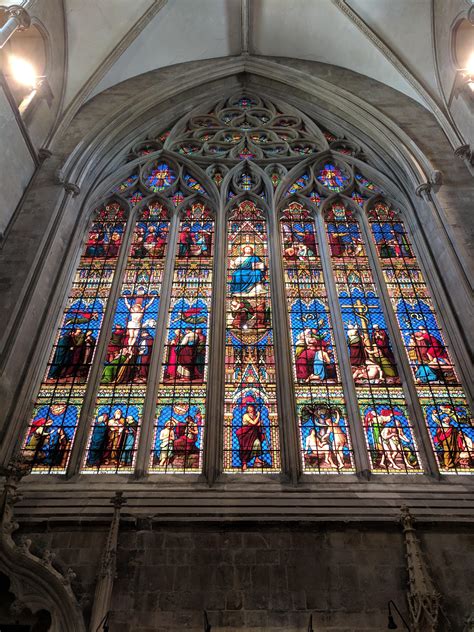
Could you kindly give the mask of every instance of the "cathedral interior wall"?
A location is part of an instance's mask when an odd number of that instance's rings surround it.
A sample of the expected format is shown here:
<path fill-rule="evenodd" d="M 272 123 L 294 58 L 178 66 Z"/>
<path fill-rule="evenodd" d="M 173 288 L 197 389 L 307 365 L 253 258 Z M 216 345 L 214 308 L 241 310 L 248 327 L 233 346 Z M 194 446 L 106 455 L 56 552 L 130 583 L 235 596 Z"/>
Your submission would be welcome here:
<path fill-rule="evenodd" d="M 392 598 L 406 618 L 408 613 L 406 599 L 407 575 L 404 544 L 400 526 L 395 523 L 360 525 L 325 523 L 276 525 L 268 523 L 220 524 L 161 524 L 147 520 L 128 522 L 125 515 L 119 536 L 110 628 L 114 632 L 164 632 L 184 629 L 197 632 L 203 630 L 203 609 L 207 612 L 212 629 L 263 631 L 306 630 L 311 613 L 314 627 L 318 632 L 381 631 L 387 626 L 387 602 Z M 452 632 L 461 631 L 470 610 L 474 580 L 474 536 L 470 527 L 426 523 L 417 526 L 417 532 L 434 581 L 442 596 L 442 606 L 450 620 Z M 22 525 L 19 534 L 32 539 L 37 550 L 49 549 L 56 554 L 56 564 L 72 568 L 77 574 L 73 586 L 88 618 L 107 529 L 91 525 Z M 449 630 L 441 615 L 439 631 Z"/>

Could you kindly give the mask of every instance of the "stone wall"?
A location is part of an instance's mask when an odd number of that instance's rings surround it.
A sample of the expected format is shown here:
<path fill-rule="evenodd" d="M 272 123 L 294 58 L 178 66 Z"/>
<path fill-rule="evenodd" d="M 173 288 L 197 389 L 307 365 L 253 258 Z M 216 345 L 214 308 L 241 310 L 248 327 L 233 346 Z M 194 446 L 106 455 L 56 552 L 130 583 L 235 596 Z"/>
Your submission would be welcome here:
<path fill-rule="evenodd" d="M 360 526 L 339 524 L 297 524 L 278 526 L 273 524 L 161 525 L 147 521 L 132 524 L 124 521 L 120 535 L 110 628 L 112 632 L 166 632 L 176 630 L 202 631 L 203 609 L 207 610 L 212 630 L 282 631 L 306 630 L 311 613 L 315 631 L 379 631 L 387 628 L 387 601 L 392 598 L 407 616 L 405 589 L 407 580 L 403 539 L 399 526 L 393 523 Z M 427 524 L 417 528 L 435 582 L 443 597 L 443 606 L 450 619 L 452 632 L 461 631 L 470 607 L 472 596 L 468 587 L 474 585 L 474 535 L 466 528 Z M 105 527 L 71 527 L 49 526 L 47 530 L 28 528 L 25 532 L 37 548 L 49 548 L 57 554 L 57 561 L 73 568 L 77 574 L 75 589 L 79 597 L 85 593 L 93 596 L 96 573 L 106 534 Z M 448 629 L 443 619 L 439 627 L 440 632 Z"/>

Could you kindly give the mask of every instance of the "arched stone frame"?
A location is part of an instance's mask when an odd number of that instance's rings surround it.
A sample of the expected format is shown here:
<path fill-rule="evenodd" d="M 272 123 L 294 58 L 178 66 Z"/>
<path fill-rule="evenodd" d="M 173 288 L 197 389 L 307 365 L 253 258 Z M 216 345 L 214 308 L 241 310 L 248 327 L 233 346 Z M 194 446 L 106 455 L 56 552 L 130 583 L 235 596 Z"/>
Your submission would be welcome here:
<path fill-rule="evenodd" d="M 412 191 L 410 195 L 411 198 L 413 198 L 413 188 Z M 415 199 L 415 204 L 418 205 L 419 205 L 419 201 L 418 203 Z M 125 143 L 123 143 L 123 146 L 125 146 Z M 344 157 L 345 160 L 348 158 Z M 311 107 L 313 107 L 312 104 Z M 115 158 L 116 160 L 118 159 L 116 158 Z M 86 173 L 85 171 L 84 173 Z"/>
<path fill-rule="evenodd" d="M 329 158 L 333 155 L 329 152 L 323 152 L 317 154 L 317 159 L 315 165 L 329 157 Z M 242 169 L 242 165 L 237 164 L 231 171 L 233 173 L 237 172 Z M 144 163 L 140 160 L 140 164 L 147 164 L 156 157 L 153 153 L 148 157 L 148 163 Z M 271 197 L 272 193 L 272 188 L 267 182 L 267 192 Z M 347 190 L 351 188 L 353 184 L 352 180 L 349 180 L 347 187 Z M 256 170 L 257 168 L 250 162 L 250 168 Z M 131 230 L 130 226 L 133 224 L 133 219 L 129 225 L 129 235 Z M 222 196 L 225 190 L 224 185 L 222 188 Z M 125 256 L 126 255 L 122 254 L 122 263 Z M 144 203 L 142 202 L 137 208 L 141 207 Z M 173 160 L 175 156 L 171 155 L 171 159 Z M 264 179 L 266 175 L 262 172 Z M 161 151 L 157 153 L 161 155 Z M 227 178 L 227 182 L 229 182 L 229 178 Z M 350 205 L 353 202 L 349 201 Z M 115 294 L 113 298 L 116 298 Z M 274 261 L 276 258 L 274 256 Z"/>
<path fill-rule="evenodd" d="M 141 438 L 138 444 L 136 471 L 144 473 L 148 470 L 148 465 L 156 397 L 159 381 L 158 377 L 163 360 L 161 352 L 167 328 L 168 307 L 173 276 L 179 219 L 182 209 L 196 201 L 201 201 L 212 208 L 215 204 L 215 194 L 212 181 L 195 165 L 189 162 L 181 164 L 175 155 L 160 150 L 138 160 L 134 166 L 140 165 L 140 175 L 138 186 L 147 194 L 134 208 L 130 210 L 126 234 L 120 254 L 101 333 L 96 352 L 96 358 L 83 405 L 79 428 L 73 448 L 68 471 L 69 476 L 80 475 L 86 447 L 87 433 L 93 420 L 93 413 L 96 396 L 99 387 L 100 371 L 103 363 L 105 350 L 111 331 L 112 323 L 119 294 L 124 270 L 129 256 L 132 234 L 140 211 L 152 202 L 157 201 L 165 206 L 169 210 L 170 226 L 161 291 L 160 306 L 155 329 L 156 335 L 152 353 L 146 398 L 143 406 Z M 142 177 L 147 167 L 158 160 L 169 162 L 178 177 L 170 189 L 187 188 L 188 196 L 176 209 L 171 203 L 169 197 L 163 194 L 146 191 Z M 206 186 L 212 197 L 208 198 L 193 192 L 182 180 L 184 169 L 199 178 Z M 115 199 L 121 200 L 128 205 L 127 200 L 115 194 Z M 100 206 L 99 198 L 95 204 Z M 172 474 L 173 480 L 178 475 Z M 186 474 L 186 481 L 191 477 Z M 199 479 L 201 475 L 194 475 Z M 129 169 L 124 175 L 130 173 Z"/>
<path fill-rule="evenodd" d="M 0 522 L 0 569 L 11 581 L 11 591 L 14 595 L 19 607 L 23 606 L 35 613 L 40 610 L 46 610 L 51 616 L 50 632 L 87 632 L 81 608 L 72 589 L 71 584 L 76 574 L 69 568 L 66 573 L 60 572 L 54 565 L 54 553 L 46 549 L 41 558 L 30 551 L 32 540 L 25 539 L 19 546 L 14 540 L 12 536 L 19 526 L 14 517 L 14 505 L 19 501 L 17 489 L 22 474 L 21 469 L 16 469 L 15 465 L 4 473 L 6 478 L 3 492 Z"/>

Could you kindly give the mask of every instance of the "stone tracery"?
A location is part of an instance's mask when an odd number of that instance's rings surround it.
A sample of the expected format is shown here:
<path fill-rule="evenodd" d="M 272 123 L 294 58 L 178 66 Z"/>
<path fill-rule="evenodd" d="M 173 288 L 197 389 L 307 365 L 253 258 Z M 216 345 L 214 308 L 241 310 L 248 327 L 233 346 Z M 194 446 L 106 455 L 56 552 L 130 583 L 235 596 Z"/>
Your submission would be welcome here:
<path fill-rule="evenodd" d="M 356 293 L 360 307 L 346 294 L 340 296 L 340 308 L 336 306 L 337 281 L 329 300 L 329 311 L 334 314 L 340 356 L 347 354 L 340 341 L 352 336 L 340 386 L 331 393 L 328 361 L 323 359 L 327 344 L 327 324 L 318 331 L 317 321 L 304 329 L 303 324 L 311 315 L 299 310 L 297 332 L 308 358 L 308 347 L 316 348 L 307 379 L 315 378 L 307 390 L 325 386 L 326 395 L 315 408 L 296 396 L 295 417 L 279 423 L 303 425 L 302 417 L 314 426 L 311 434 L 301 433 L 301 459 L 303 464 L 313 461 L 313 471 L 343 471 L 351 459 L 347 429 L 365 438 L 374 471 L 412 473 L 420 471 L 420 461 L 409 417 L 418 418 L 414 432 L 425 451 L 430 450 L 417 403 L 407 415 L 404 399 L 415 391 L 406 367 L 395 368 L 400 333 L 396 333 L 397 345 L 387 341 L 394 335 L 396 323 L 383 289 L 379 307 L 376 287 L 380 288 L 379 270 L 365 232 L 354 231 L 355 222 L 346 216 L 349 209 L 369 208 L 376 196 L 384 195 L 372 168 L 361 162 L 362 148 L 349 139 L 341 138 L 321 127 L 292 107 L 248 94 L 240 94 L 221 101 L 212 108 L 193 112 L 157 138 L 141 140 L 132 150 L 130 158 L 139 158 L 139 165 L 113 189 L 116 199 L 136 217 L 154 203 L 167 207 L 171 220 L 169 234 L 170 244 L 178 241 L 178 264 L 183 226 L 178 227 L 178 215 L 205 203 L 216 215 L 217 226 L 225 220 L 223 213 L 247 201 L 268 207 L 271 276 L 277 278 L 278 264 L 276 257 L 279 239 L 275 226 L 277 209 L 288 214 L 293 224 L 299 220 L 291 214 L 295 204 L 309 204 L 309 223 L 316 217 L 316 230 L 326 268 L 325 283 L 331 285 L 327 260 L 342 257 L 344 274 L 349 285 Z M 58 406 L 63 399 L 61 382 L 50 396 L 49 412 L 37 410 L 24 444 L 24 451 L 41 471 L 51 471 L 61 457 L 61 469 L 65 472 L 76 429 L 81 428 L 83 441 L 76 441 L 76 454 L 84 447 L 84 425 L 92 410 L 92 400 L 97 392 L 98 380 L 97 374 L 88 387 L 81 423 L 77 414 L 70 437 L 64 423 L 50 416 L 51 405 Z M 140 410 L 132 414 L 134 431 L 127 431 L 121 408 L 116 428 L 105 427 L 102 449 L 109 460 L 126 461 L 132 471 L 132 460 L 125 454 L 126 436 L 137 467 L 145 469 L 153 416 L 151 404 L 160 368 L 166 363 L 160 348 L 165 344 L 163 336 L 165 306 L 153 315 L 151 327 L 161 338 L 150 364 L 149 390 L 142 388 Z M 161 457 L 169 466 L 173 460 L 174 444 L 180 441 L 184 448 L 184 463 L 190 462 L 188 451 L 204 452 L 202 409 L 205 405 L 205 389 L 201 388 L 198 407 L 194 401 L 170 402 L 169 418 L 162 427 L 157 423 L 152 471 L 160 471 Z M 432 402 L 441 411 L 434 434 L 439 466 L 443 471 L 472 471 L 472 430 L 466 422 L 466 415 L 453 408 L 451 416 L 445 408 L 450 402 Z M 272 430 L 263 428 L 244 460 L 236 453 L 224 470 L 258 471 L 252 464 L 265 463 L 264 444 L 276 427 L 277 404 L 274 400 Z M 182 348 L 199 344 L 200 323 L 191 322 L 195 315 L 185 315 L 177 328 Z M 321 208 L 336 215 L 331 219 L 337 237 L 325 245 Z M 248 328 L 257 318 L 254 297 L 241 308 L 240 318 Z M 299 248 L 308 246 L 295 234 L 290 245 L 282 234 L 281 243 L 296 251 L 292 260 L 300 262 Z M 62 429 L 67 450 L 48 450 L 57 427 Z M 264 312 L 271 304 L 282 329 L 281 303 L 268 294 Z M 287 359 L 281 377 L 275 383 L 280 392 L 293 373 Z M 356 470 L 362 470 L 368 457 L 361 452 L 360 440 L 354 455 Z M 213 335 L 213 354 L 222 353 L 223 330 Z M 72 322 L 64 320 L 59 337 L 69 335 L 68 326 L 80 324 L 75 313 Z M 225 242 L 221 237 L 215 244 L 216 261 L 223 257 Z M 447 353 L 439 351 L 430 363 L 435 362 L 434 373 L 441 371 L 440 363 Z M 196 250 L 198 236 L 205 243 L 201 225 L 188 246 Z M 236 436 L 224 442 L 228 450 L 238 450 Z M 125 346 L 130 349 L 141 342 L 128 335 Z M 465 408 L 462 391 L 458 390 L 455 406 Z M 200 268 L 196 275 L 197 292 L 203 292 Z M 273 458 L 259 471 L 271 470 L 278 459 Z M 348 424 L 341 413 L 346 403 L 350 411 Z M 184 364 L 175 373 L 185 374 L 193 369 Z M 191 357 L 189 350 L 180 348 L 176 356 Z M 143 423 L 142 438 L 138 441 L 142 414 L 148 417 Z M 256 400 L 244 402 L 248 406 L 265 406 Z M 370 309 L 377 309 L 380 317 L 370 319 Z M 114 448 L 107 445 L 108 435 L 115 437 Z M 116 325 L 109 307 L 107 323 Z M 94 411 L 95 425 L 104 411 Z M 276 337 L 276 352 L 285 355 Z M 163 293 L 169 301 L 169 280 Z M 229 432 L 238 432 L 220 418 Z M 117 375 L 123 373 L 124 363 L 120 361 Z M 257 419 L 260 412 L 254 410 L 249 417 Z M 149 271 L 141 271 L 143 284 Z M 150 254 L 144 245 L 145 263 Z M 344 302 L 351 301 L 348 315 Z M 174 253 L 170 246 L 168 266 Z M 81 372 L 75 369 L 73 383 Z M 118 380 L 112 379 L 114 394 Z M 342 208 L 344 217 L 335 217 Z M 214 411 L 214 419 L 219 418 L 219 411 Z M 244 377 L 247 390 L 249 376 Z M 250 381 L 259 382 L 255 374 Z M 321 359 L 316 370 L 316 357 Z M 245 309 L 248 322 L 243 321 Z M 197 470 L 183 466 L 186 471 Z M 41 437 L 35 436 L 42 428 Z M 102 341 L 102 358 L 105 351 Z"/>

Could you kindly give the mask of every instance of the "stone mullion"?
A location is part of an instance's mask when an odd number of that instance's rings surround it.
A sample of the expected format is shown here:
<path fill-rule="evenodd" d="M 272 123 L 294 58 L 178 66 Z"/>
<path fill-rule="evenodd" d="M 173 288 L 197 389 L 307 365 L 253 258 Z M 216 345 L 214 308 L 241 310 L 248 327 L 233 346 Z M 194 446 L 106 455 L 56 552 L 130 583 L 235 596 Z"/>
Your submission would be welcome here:
<path fill-rule="evenodd" d="M 280 447 L 283 473 L 287 475 L 294 484 L 302 474 L 301 458 L 299 449 L 298 430 L 291 350 L 291 344 L 282 257 L 282 247 L 281 243 L 278 218 L 274 204 L 274 199 L 272 195 L 272 205 L 270 217 L 267 223 L 268 227 L 269 254 L 272 314 L 272 323 L 274 335 L 274 350 L 276 367 L 277 387 L 277 399 L 279 415 L 280 441 Z"/>
<path fill-rule="evenodd" d="M 367 476 L 371 469 L 368 455 L 367 446 L 363 430 L 362 423 L 349 357 L 337 290 L 331 263 L 331 257 L 326 237 L 326 228 L 322 214 L 318 212 L 316 216 L 316 229 L 324 280 L 327 291 L 330 314 L 332 322 L 334 337 L 339 363 L 343 391 L 347 409 L 348 423 L 348 430 L 353 448 L 354 458 L 357 473 Z"/>
<path fill-rule="evenodd" d="M 171 220 L 166 253 L 166 259 L 163 271 L 160 292 L 160 302 L 149 369 L 145 399 L 142 412 L 142 421 L 135 468 L 136 476 L 144 476 L 149 468 L 150 457 L 152 448 L 157 395 L 160 383 L 160 377 L 168 327 L 168 319 L 176 258 L 178 232 L 180 221 L 179 213 L 175 212 Z"/>
<path fill-rule="evenodd" d="M 223 454 L 223 416 L 225 393 L 225 348 L 226 326 L 226 265 L 227 241 L 226 237 L 227 227 L 225 208 L 225 199 L 221 195 L 219 208 L 215 218 L 212 296 L 211 302 L 210 339 L 208 353 L 208 375 L 206 417 L 206 423 L 204 437 L 203 473 L 210 485 L 216 480 L 222 470 Z"/>
<path fill-rule="evenodd" d="M 413 427 L 416 436 L 418 449 L 421 456 L 422 463 L 428 468 L 428 475 L 440 475 L 433 451 L 425 446 L 430 446 L 430 441 L 423 414 L 416 390 L 407 356 L 404 350 L 404 344 L 398 323 L 387 288 L 375 245 L 373 242 L 371 230 L 366 213 L 359 213 L 359 223 L 366 250 L 383 311 L 392 342 L 392 349 L 394 353 L 397 365 L 401 372 L 402 386 Z"/>
<path fill-rule="evenodd" d="M 67 476 L 72 476 L 80 471 L 82 459 L 86 446 L 88 432 L 93 422 L 93 413 L 107 346 L 110 338 L 115 313 L 120 295 L 129 254 L 135 223 L 138 216 L 136 210 L 128 216 L 124 238 L 121 245 L 112 283 L 107 299 L 107 303 L 95 355 L 94 361 L 91 367 L 75 438 L 67 471 Z"/>

